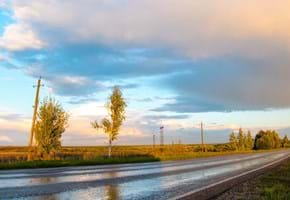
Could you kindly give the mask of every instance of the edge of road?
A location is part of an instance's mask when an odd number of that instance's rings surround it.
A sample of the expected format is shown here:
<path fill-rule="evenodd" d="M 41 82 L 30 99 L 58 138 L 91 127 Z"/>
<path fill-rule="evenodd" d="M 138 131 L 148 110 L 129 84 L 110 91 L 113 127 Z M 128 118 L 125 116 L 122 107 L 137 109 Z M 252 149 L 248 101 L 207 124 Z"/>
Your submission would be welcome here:
<path fill-rule="evenodd" d="M 288 154 L 287 156 L 276 160 L 261 167 L 247 171 L 235 176 L 227 178 L 217 182 L 200 188 L 181 195 L 175 197 L 170 199 L 171 200 L 175 200 L 179 199 L 186 200 L 196 199 L 201 200 L 205 200 L 210 199 L 215 197 L 236 185 L 241 183 L 247 180 L 255 177 L 260 175 L 265 172 L 275 167 L 289 159 L 290 159 L 290 155 Z"/>

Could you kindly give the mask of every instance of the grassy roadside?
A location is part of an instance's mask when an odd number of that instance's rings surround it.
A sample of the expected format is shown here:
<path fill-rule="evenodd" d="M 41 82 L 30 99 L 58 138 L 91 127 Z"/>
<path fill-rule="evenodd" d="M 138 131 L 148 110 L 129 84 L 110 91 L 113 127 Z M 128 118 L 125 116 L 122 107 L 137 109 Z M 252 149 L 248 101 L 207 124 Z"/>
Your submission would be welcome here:
<path fill-rule="evenodd" d="M 96 165 L 115 164 L 136 163 L 153 162 L 160 161 L 160 159 L 152 157 L 134 157 L 112 158 L 108 158 L 100 157 L 95 159 L 87 160 L 58 160 L 36 161 L 24 161 L 8 163 L 0 163 L 0 170 L 20 169 L 39 168 L 63 167 L 72 166 L 83 166 Z"/>
<path fill-rule="evenodd" d="M 234 151 L 216 152 L 197 152 L 182 154 L 170 154 L 172 155 L 164 154 L 160 154 L 160 153 L 156 155 L 160 160 L 161 161 L 167 161 L 182 160 L 199 158 L 203 158 L 221 156 L 227 156 L 239 154 L 253 154 L 258 153 L 273 152 L 277 151 L 286 150 L 285 148 L 276 148 L 278 149 L 264 150 L 252 150 L 238 151 Z"/>
<path fill-rule="evenodd" d="M 158 152 L 153 155 L 137 155 L 113 157 L 113 158 L 98 157 L 94 156 L 93 158 L 85 159 L 80 159 L 50 160 L 46 161 L 42 160 L 32 161 L 26 161 L 6 162 L 0 163 L 0 170 L 19 169 L 42 168 L 73 166 L 99 165 L 112 164 L 116 164 L 137 163 L 152 162 L 165 161 L 184 160 L 189 159 L 202 158 L 220 156 L 240 154 L 247 154 L 254 153 L 269 152 L 269 150 L 264 150 L 262 151 L 243 151 L 221 152 L 194 152 L 188 153 L 170 154 L 167 152 Z M 275 149 L 271 151 L 276 151 Z"/>
<path fill-rule="evenodd" d="M 244 183 L 234 187 L 228 191 L 215 199 L 218 200 L 228 199 L 237 200 L 247 199 L 256 200 L 290 200 L 290 158 L 289 160 L 285 162 L 278 167 L 267 173 L 252 180 L 250 180 Z"/>

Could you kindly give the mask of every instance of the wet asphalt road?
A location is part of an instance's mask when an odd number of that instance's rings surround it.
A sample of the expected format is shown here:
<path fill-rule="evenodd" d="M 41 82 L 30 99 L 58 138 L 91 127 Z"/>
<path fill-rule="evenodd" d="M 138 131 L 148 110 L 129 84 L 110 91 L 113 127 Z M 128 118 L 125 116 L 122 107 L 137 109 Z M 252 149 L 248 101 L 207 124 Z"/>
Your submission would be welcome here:
<path fill-rule="evenodd" d="M 44 199 L 48 200 L 61 199 L 159 199 L 157 200 L 175 198 L 178 196 L 222 180 L 262 166 L 285 157 L 289 157 L 290 151 L 279 151 L 273 152 L 226 156 L 208 158 L 191 160 L 156 163 L 132 164 L 80 167 L 72 167 L 41 169 L 18 170 L 8 171 L 0 171 L 0 199 Z"/>

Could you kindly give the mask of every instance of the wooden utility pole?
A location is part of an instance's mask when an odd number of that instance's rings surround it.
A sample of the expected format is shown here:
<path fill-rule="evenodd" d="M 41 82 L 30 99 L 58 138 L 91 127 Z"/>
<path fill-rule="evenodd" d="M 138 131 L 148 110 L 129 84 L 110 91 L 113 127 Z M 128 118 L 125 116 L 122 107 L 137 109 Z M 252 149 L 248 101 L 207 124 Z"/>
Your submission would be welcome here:
<path fill-rule="evenodd" d="M 204 152 L 204 135 L 203 126 L 203 122 L 201 122 L 201 142 L 202 152 Z"/>
<path fill-rule="evenodd" d="M 39 101 L 39 97 L 41 84 L 41 77 L 40 77 L 37 83 L 36 89 L 36 93 L 34 106 L 34 110 L 32 119 L 32 123 L 31 128 L 30 135 L 29 146 L 31 152 L 32 150 L 33 143 L 35 130 L 35 125 L 37 113 Z"/>

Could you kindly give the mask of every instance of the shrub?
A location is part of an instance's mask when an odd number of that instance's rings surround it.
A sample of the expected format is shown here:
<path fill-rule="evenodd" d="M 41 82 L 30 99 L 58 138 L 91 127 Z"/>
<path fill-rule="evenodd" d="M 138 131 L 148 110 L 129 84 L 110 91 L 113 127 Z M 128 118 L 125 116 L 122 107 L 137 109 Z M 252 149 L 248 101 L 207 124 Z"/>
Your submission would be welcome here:
<path fill-rule="evenodd" d="M 266 131 L 261 130 L 256 136 L 255 138 L 254 149 L 258 150 L 259 149 L 269 149 L 276 148 L 280 147 L 280 139 L 278 133 L 275 131 L 268 130 Z"/>
<path fill-rule="evenodd" d="M 35 130 L 35 138 L 37 142 L 37 149 L 40 156 L 45 159 L 48 159 L 53 156 L 54 157 L 57 150 L 59 150 L 61 146 L 61 137 L 63 132 L 64 132 L 68 122 L 68 114 L 65 112 L 60 104 L 54 100 L 50 98 L 45 98 L 38 112 L 38 119 L 36 123 Z"/>

